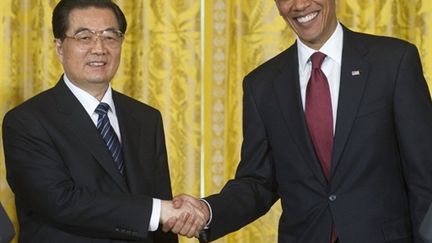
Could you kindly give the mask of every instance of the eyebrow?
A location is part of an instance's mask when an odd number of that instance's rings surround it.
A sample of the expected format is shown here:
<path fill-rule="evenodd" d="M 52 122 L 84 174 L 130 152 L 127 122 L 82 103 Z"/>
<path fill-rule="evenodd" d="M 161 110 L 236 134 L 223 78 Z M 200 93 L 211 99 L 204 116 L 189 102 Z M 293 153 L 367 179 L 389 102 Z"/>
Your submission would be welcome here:
<path fill-rule="evenodd" d="M 82 27 L 78 28 L 74 33 L 75 34 L 79 33 L 83 31 L 90 31 L 90 29 Z"/>
<path fill-rule="evenodd" d="M 83 31 L 94 31 L 88 28 L 82 27 L 78 28 L 74 33 L 74 35 Z M 110 28 L 107 28 L 101 31 L 109 31 L 113 30 L 114 31 L 119 30 L 113 27 L 108 27 Z"/>

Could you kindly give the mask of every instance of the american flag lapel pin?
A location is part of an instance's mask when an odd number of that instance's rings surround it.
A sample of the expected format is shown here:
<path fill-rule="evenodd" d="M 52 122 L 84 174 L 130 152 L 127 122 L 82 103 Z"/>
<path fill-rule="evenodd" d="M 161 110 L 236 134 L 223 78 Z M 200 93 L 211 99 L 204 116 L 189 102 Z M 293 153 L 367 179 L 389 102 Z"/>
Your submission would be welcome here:
<path fill-rule="evenodd" d="M 351 76 L 359 76 L 360 74 L 360 70 L 355 70 L 354 71 L 353 70 L 351 74 L 353 75 Z"/>

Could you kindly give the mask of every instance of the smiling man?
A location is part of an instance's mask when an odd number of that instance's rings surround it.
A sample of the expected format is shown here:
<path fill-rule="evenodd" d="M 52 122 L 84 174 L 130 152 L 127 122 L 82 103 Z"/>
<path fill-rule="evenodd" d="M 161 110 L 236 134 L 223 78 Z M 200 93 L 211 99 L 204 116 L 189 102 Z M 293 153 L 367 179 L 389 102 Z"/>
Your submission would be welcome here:
<path fill-rule="evenodd" d="M 219 194 L 206 197 L 210 210 L 204 213 L 210 221 L 205 234 L 208 240 L 213 240 L 242 227 L 266 213 L 279 198 L 283 209 L 279 224 L 279 242 L 284 243 L 397 243 L 424 243 L 419 234 L 419 226 L 432 199 L 432 105 L 417 49 L 414 45 L 394 38 L 376 36 L 353 32 L 338 22 L 335 12 L 335 0 L 275 0 L 280 14 L 297 35 L 297 41 L 289 48 L 251 72 L 244 78 L 243 117 L 243 142 L 240 161 L 235 178 L 227 183 Z M 208 205 L 185 194 L 173 200 L 175 204 L 190 202 L 195 204 L 198 209 L 206 211 Z M 182 220 L 167 221 L 165 228 L 177 232 L 181 228 Z"/>
<path fill-rule="evenodd" d="M 182 217 L 188 222 L 181 232 L 192 237 L 205 222 L 202 214 L 187 205 L 181 209 L 174 209 L 170 200 L 172 196 L 161 114 L 155 109 L 111 89 L 111 82 L 118 68 L 127 25 L 125 16 L 117 5 L 109 0 L 61 0 L 54 9 L 52 21 L 56 50 L 64 72 L 56 86 L 30 99 L 7 113 L 3 123 L 3 140 L 8 182 L 14 193 L 19 224 L 19 242 L 28 243 L 130 242 L 161 243 L 177 242 L 177 235 L 160 231 L 159 225 L 168 219 Z"/>

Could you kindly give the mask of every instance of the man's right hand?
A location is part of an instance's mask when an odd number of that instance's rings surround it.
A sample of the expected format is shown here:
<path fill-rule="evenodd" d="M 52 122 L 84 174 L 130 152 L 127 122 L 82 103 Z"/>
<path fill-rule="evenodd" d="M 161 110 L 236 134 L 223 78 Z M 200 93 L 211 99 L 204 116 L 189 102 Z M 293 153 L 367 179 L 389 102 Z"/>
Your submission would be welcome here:
<path fill-rule="evenodd" d="M 160 222 L 163 224 L 163 231 L 166 232 L 170 231 L 176 234 L 179 234 L 190 238 L 194 236 L 198 237 L 200 232 L 206 225 L 209 219 L 210 215 L 209 209 L 206 203 L 196 198 L 189 195 L 183 194 L 177 195 L 179 196 L 174 197 L 173 201 L 162 201 L 161 216 Z"/>

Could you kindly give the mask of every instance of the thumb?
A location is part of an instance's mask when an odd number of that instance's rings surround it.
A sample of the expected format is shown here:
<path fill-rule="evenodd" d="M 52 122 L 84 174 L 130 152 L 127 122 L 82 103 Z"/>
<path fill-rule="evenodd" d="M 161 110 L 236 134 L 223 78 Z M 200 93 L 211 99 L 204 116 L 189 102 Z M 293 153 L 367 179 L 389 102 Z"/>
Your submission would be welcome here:
<path fill-rule="evenodd" d="M 183 198 L 182 200 L 181 196 L 177 196 L 173 198 L 172 203 L 172 204 L 175 209 L 177 209 L 181 208 L 181 207 L 183 203 Z"/>

